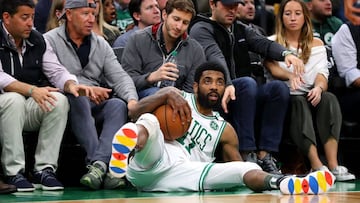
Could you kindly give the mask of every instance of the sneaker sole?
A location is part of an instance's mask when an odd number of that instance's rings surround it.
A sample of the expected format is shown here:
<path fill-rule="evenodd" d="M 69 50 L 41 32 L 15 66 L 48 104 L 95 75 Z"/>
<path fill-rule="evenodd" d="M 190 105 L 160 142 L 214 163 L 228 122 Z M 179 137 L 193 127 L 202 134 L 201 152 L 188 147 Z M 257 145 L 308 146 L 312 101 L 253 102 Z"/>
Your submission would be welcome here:
<path fill-rule="evenodd" d="M 50 191 L 63 190 L 64 188 L 63 186 L 59 186 L 51 187 L 40 184 L 37 184 L 33 183 L 33 184 L 35 188 L 36 189 L 40 189 L 44 191 Z"/>
<path fill-rule="evenodd" d="M 80 183 L 85 186 L 94 190 L 96 190 L 100 189 L 100 185 L 101 185 L 100 183 L 94 184 L 91 179 L 92 178 L 86 177 L 84 178 L 83 176 L 80 180 Z"/>
<path fill-rule="evenodd" d="M 334 184 L 335 180 L 335 177 L 331 172 L 327 171 L 316 171 L 311 173 L 304 177 L 290 176 L 286 178 L 280 182 L 280 191 L 284 194 L 289 194 L 293 195 L 300 194 L 319 194 L 327 192 Z"/>
<path fill-rule="evenodd" d="M 42 185 L 41 189 L 44 191 L 53 191 L 64 190 L 64 187 L 61 186 L 51 187 L 46 186 Z"/>
<path fill-rule="evenodd" d="M 351 181 L 352 181 L 356 179 L 354 175 L 346 175 L 344 176 L 338 176 L 336 177 L 336 181 L 340 182 Z"/>
<path fill-rule="evenodd" d="M 17 188 L 17 191 L 20 192 L 31 192 L 35 191 L 35 188 Z"/>
<path fill-rule="evenodd" d="M 125 187 L 126 185 L 126 183 L 124 179 L 122 179 L 116 178 L 116 180 L 112 179 L 109 179 L 105 178 L 104 183 L 104 189 L 114 189 L 122 187 Z"/>
<path fill-rule="evenodd" d="M 136 124 L 132 123 L 128 123 L 126 124 L 120 128 L 114 136 L 112 143 L 112 154 L 111 159 L 109 165 L 109 171 L 113 176 L 117 178 L 121 178 L 125 176 L 127 170 L 128 164 L 128 158 L 130 153 L 135 147 L 137 143 L 138 131 Z"/>

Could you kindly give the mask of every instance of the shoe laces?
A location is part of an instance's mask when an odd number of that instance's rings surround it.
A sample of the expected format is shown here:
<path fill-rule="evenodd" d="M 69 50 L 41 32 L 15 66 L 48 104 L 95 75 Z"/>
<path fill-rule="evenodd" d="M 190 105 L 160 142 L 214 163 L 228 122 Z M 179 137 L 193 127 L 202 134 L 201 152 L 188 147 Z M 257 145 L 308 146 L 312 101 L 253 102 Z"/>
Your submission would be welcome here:
<path fill-rule="evenodd" d="M 103 179 L 104 172 L 99 168 L 93 165 L 88 165 L 87 167 L 89 170 L 89 174 L 90 174 L 97 178 L 101 180 Z"/>
<path fill-rule="evenodd" d="M 56 179 L 55 177 L 55 173 L 51 168 L 47 168 L 43 170 L 39 173 L 41 173 L 41 177 L 40 181 L 43 182 L 43 180 L 50 179 Z"/>
<path fill-rule="evenodd" d="M 279 170 L 276 165 L 277 160 L 274 158 L 269 154 L 267 155 L 261 160 L 258 161 L 262 164 L 261 165 L 264 169 L 264 171 L 279 172 Z"/>
<path fill-rule="evenodd" d="M 333 173 L 338 174 L 347 174 L 348 173 L 348 169 L 346 167 L 342 166 L 339 166 L 335 167 L 332 171 Z"/>
<path fill-rule="evenodd" d="M 21 174 L 19 173 L 14 176 L 10 178 L 12 182 L 16 183 L 27 179 Z"/>

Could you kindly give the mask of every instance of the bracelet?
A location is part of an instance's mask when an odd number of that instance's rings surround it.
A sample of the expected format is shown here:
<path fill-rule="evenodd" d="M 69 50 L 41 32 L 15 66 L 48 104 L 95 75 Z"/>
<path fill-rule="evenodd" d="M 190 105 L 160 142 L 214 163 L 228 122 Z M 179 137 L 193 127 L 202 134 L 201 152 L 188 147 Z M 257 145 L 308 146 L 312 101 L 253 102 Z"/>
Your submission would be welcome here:
<path fill-rule="evenodd" d="M 281 55 L 284 57 L 286 57 L 288 55 L 293 54 L 293 52 L 288 50 L 284 50 L 286 51 L 283 51 Z"/>
<path fill-rule="evenodd" d="M 35 87 L 36 86 L 31 86 L 28 92 L 28 95 L 31 96 L 32 96 L 33 91 Z"/>

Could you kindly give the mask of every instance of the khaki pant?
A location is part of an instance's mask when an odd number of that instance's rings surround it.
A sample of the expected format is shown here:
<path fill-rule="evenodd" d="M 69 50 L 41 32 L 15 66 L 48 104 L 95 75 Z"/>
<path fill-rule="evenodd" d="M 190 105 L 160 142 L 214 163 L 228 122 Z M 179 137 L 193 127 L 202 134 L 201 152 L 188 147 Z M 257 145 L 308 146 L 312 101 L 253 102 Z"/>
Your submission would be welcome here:
<path fill-rule="evenodd" d="M 39 131 L 38 141 L 35 153 L 35 163 L 34 170 L 37 171 L 41 170 L 47 167 L 51 167 L 56 171 L 60 147 L 64 131 L 66 126 L 69 107 L 67 99 L 63 94 L 56 92 L 51 93 L 57 98 L 56 107 L 49 112 L 42 111 L 39 105 L 31 97 L 27 99 L 20 94 L 11 92 L 9 93 L 0 94 L 0 132 L 1 154 L 1 160 L 4 173 L 7 176 L 12 176 L 25 170 L 25 159 L 22 132 L 25 131 Z"/>

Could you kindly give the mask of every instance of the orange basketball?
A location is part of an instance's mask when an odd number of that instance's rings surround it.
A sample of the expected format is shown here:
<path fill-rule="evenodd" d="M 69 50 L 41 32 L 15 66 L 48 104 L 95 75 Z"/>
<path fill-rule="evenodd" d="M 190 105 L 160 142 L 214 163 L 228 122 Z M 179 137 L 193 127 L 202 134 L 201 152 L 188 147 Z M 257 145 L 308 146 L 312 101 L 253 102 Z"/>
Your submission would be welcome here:
<path fill-rule="evenodd" d="M 161 106 L 156 109 L 153 113 L 157 118 L 159 122 L 161 130 L 162 130 L 164 137 L 165 140 L 171 141 L 181 137 L 186 133 L 190 125 L 191 124 L 186 122 L 183 126 L 181 123 L 180 116 L 181 115 L 177 114 L 174 121 L 172 120 L 173 110 L 171 106 L 166 104 Z"/>

